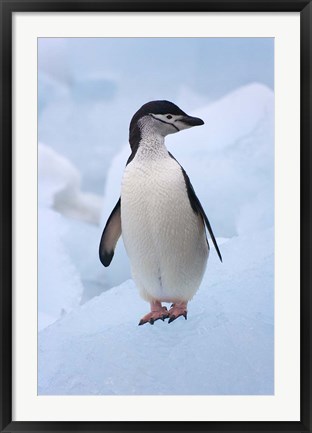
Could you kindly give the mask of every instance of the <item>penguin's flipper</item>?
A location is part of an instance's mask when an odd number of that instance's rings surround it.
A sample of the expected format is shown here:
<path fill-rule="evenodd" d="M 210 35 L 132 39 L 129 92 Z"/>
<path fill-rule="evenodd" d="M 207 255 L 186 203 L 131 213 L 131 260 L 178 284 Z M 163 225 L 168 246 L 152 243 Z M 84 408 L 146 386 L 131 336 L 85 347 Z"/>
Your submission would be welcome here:
<path fill-rule="evenodd" d="M 188 176 L 185 170 L 173 156 L 169 151 L 169 153 L 170 157 L 174 159 L 180 166 L 183 174 L 186 186 L 188 197 L 192 208 L 196 214 L 200 214 L 207 228 L 209 233 L 220 260 L 222 263 L 222 257 L 209 221 L 201 204 L 196 194 Z"/>
<path fill-rule="evenodd" d="M 100 260 L 105 267 L 109 266 L 111 262 L 114 255 L 114 251 L 118 240 L 121 235 L 121 214 L 120 205 L 121 201 L 119 197 L 119 199 L 108 219 L 104 229 L 102 235 L 99 248 L 99 254 Z"/>
<path fill-rule="evenodd" d="M 221 262 L 222 262 L 222 257 L 209 221 L 201 204 L 196 194 L 188 176 L 184 170 L 183 169 L 183 173 L 185 180 L 185 184 L 186 182 L 188 196 L 192 207 L 195 212 L 200 214 L 207 228 L 213 243 L 218 255 Z"/>

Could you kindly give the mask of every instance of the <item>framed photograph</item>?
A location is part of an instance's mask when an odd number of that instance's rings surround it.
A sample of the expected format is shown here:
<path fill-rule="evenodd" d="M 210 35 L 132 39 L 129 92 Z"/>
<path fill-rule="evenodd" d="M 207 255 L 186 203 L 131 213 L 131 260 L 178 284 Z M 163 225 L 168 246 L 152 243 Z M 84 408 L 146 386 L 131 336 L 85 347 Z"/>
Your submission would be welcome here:
<path fill-rule="evenodd" d="M 0 1 L 1 10 L 1 272 L 1 432 L 88 431 L 146 431 L 163 430 L 247 432 L 292 431 L 311 432 L 311 303 L 310 253 L 311 241 L 310 186 L 311 154 L 311 1 L 154 1 Z"/>

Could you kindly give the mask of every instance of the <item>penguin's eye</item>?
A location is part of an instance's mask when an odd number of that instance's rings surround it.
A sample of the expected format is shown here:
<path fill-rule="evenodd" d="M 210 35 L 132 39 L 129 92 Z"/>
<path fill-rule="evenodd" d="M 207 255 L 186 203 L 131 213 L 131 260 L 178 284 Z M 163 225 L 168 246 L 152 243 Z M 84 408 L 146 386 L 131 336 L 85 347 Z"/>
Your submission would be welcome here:
<path fill-rule="evenodd" d="M 172 119 L 172 116 L 170 114 L 166 116 L 168 120 L 169 119 Z"/>

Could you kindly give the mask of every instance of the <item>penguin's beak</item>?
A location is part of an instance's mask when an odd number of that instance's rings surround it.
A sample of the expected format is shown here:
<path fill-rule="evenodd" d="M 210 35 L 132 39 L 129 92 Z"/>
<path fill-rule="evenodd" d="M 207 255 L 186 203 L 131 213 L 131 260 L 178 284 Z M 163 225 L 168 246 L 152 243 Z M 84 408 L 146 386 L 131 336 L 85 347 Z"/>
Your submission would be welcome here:
<path fill-rule="evenodd" d="M 204 124 L 204 121 L 201 119 L 196 117 L 188 116 L 189 115 L 185 116 L 181 119 L 179 120 L 181 121 L 187 125 L 187 127 L 190 127 L 202 125 Z"/>

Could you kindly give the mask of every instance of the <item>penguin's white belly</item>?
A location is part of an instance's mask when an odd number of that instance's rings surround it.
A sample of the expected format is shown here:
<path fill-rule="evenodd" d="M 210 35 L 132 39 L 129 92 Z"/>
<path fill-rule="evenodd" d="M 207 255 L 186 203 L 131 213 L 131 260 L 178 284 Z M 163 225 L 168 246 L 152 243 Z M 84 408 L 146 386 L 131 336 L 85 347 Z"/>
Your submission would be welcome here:
<path fill-rule="evenodd" d="M 121 198 L 121 214 L 122 234 L 124 242 L 131 264 L 133 278 L 137 285 L 143 298 L 149 301 L 155 299 L 166 302 L 172 302 L 180 300 L 190 300 L 197 290 L 201 282 L 205 269 L 209 252 L 203 221 L 192 209 L 189 201 L 182 171 L 177 162 L 168 156 L 155 161 L 132 161 L 126 168 L 123 176 Z"/>

